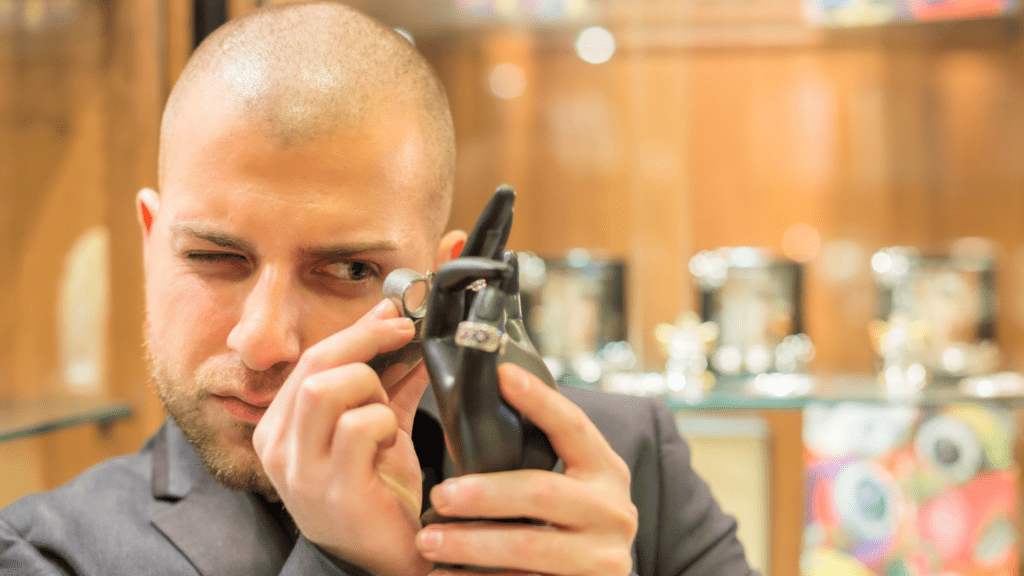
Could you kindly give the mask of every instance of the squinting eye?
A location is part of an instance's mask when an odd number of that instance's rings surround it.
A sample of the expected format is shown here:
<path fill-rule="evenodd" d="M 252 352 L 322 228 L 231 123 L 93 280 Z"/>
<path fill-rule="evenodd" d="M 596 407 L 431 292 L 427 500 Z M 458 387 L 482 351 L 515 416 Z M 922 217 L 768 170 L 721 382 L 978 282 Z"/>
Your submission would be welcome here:
<path fill-rule="evenodd" d="M 190 252 L 185 255 L 187 259 L 194 262 L 207 263 L 230 261 L 240 261 L 244 262 L 247 259 L 243 256 L 238 254 L 228 253 L 196 252 Z"/>
<path fill-rule="evenodd" d="M 374 268 L 368 263 L 356 261 L 343 261 L 330 264 L 325 267 L 327 273 L 342 280 L 349 281 L 361 281 L 375 274 Z"/>

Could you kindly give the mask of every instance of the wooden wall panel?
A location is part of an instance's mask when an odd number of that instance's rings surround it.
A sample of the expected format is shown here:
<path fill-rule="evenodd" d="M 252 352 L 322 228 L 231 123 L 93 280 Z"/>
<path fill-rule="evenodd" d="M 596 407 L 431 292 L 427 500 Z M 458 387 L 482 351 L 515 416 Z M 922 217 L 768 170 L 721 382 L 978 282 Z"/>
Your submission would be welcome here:
<path fill-rule="evenodd" d="M 21 475 L 21 483 L 3 484 L 0 500 L 7 502 L 25 492 L 58 486 L 99 460 L 138 449 L 162 418 L 162 411 L 149 392 L 141 352 L 142 296 L 141 241 L 134 215 L 133 198 L 140 186 L 155 186 L 157 127 L 166 87 L 165 15 L 163 3 L 81 1 L 60 3 L 15 3 L 14 17 L 0 26 L 0 246 L 0 267 L 0 367 L 0 398 L 40 398 L 86 393 L 130 402 L 135 416 L 105 427 L 83 426 L 14 443 L 4 452 L 15 460 L 8 464 Z M 58 293 L 67 253 L 81 233 L 94 226 L 104 226 L 110 236 L 110 311 L 107 330 L 105 376 L 97 390 L 77 391 L 63 378 L 58 349 Z"/>
<path fill-rule="evenodd" d="M 0 474 L 0 508 L 4 507 L 23 495 L 37 491 L 46 485 L 42 476 L 43 464 L 40 460 L 42 454 L 38 439 L 29 438 L 0 444 L 0 460 L 4 465 L 4 474 Z"/>
<path fill-rule="evenodd" d="M 821 372 L 871 372 L 874 364 L 865 326 L 874 313 L 874 292 L 868 259 L 880 247 L 911 245 L 927 251 L 944 250 L 959 236 L 983 236 L 994 240 L 1001 258 L 999 338 L 1007 353 L 1007 367 L 1019 369 L 1024 348 L 1024 250 L 1018 224 L 1024 205 L 1019 151 L 1024 137 L 1021 42 L 1002 21 L 881 30 L 821 32 L 776 36 L 772 42 L 752 23 L 746 41 L 738 24 L 728 33 L 680 36 L 674 44 L 663 28 L 624 27 L 621 36 L 631 40 L 610 62 L 593 67 L 574 57 L 569 31 L 472 32 L 419 43 L 448 86 L 455 115 L 460 154 L 453 226 L 468 227 L 494 185 L 506 180 L 523 194 L 511 245 L 553 257 L 575 247 L 601 250 L 629 261 L 633 344 L 640 344 L 647 367 L 657 369 L 663 360 L 650 343 L 654 326 L 693 306 L 692 286 L 685 264 L 697 250 L 739 245 L 763 246 L 780 253 L 783 233 L 794 223 L 808 223 L 818 231 L 823 249 L 807 264 L 806 325 L 819 350 L 814 367 Z M 486 77 L 494 65 L 511 60 L 530 72 L 526 92 L 512 101 L 501 101 L 486 91 Z M 494 38 L 532 35 L 532 57 Z"/>
<path fill-rule="evenodd" d="M 135 414 L 128 422 L 113 428 L 120 450 L 135 450 L 158 428 L 164 417 L 163 409 L 148 385 L 148 372 L 141 352 L 143 340 L 144 304 L 141 232 L 135 216 L 134 201 L 136 193 L 144 187 L 157 187 L 157 156 L 160 119 L 168 91 L 167 78 L 174 60 L 170 58 L 167 5 L 163 2 L 140 3 L 124 1 L 111 11 L 107 34 L 110 50 L 106 81 L 108 119 L 106 144 L 104 155 L 108 176 L 105 189 L 110 207 L 107 219 L 112 239 L 112 301 L 117 305 L 112 308 L 110 338 L 110 394 L 132 403 Z"/>
<path fill-rule="evenodd" d="M 647 318 L 675 318 L 682 298 L 688 305 L 689 294 L 678 290 L 683 269 L 678 261 L 666 267 L 666 258 L 674 259 L 686 250 L 686 173 L 680 149 L 684 140 L 685 108 L 675 105 L 683 101 L 687 83 L 676 61 L 623 60 L 604 67 L 583 63 L 573 53 L 546 45 L 533 46 L 519 33 L 489 39 L 479 48 L 453 52 L 440 43 L 419 43 L 448 84 L 458 140 L 457 198 L 451 221 L 453 227 L 469 229 L 495 186 L 506 181 L 520 191 L 510 247 L 556 258 L 580 246 L 602 256 L 630 260 L 632 275 L 657 277 L 642 291 L 631 291 L 628 296 L 635 320 L 632 341 L 641 347 L 648 332 L 642 324 Z M 508 62 L 523 68 L 528 80 L 525 94 L 512 100 L 502 100 L 489 93 L 486 79 L 495 66 Z M 652 109 L 676 111 L 660 115 L 647 114 Z"/>
<path fill-rule="evenodd" d="M 1024 210 L 1024 182 L 1019 153 L 1024 125 L 1024 101 L 1020 100 L 1023 67 L 995 49 L 941 54 L 934 62 L 936 102 L 939 120 L 936 127 L 937 139 L 942 145 L 937 170 L 935 202 L 936 236 L 945 243 L 957 237 L 979 236 L 995 241 L 1000 267 L 999 284 L 1004 308 L 997 330 L 1009 366 L 1019 370 L 1024 367 L 1021 356 L 1024 342 L 1019 315 L 1012 313 L 1018 308 L 1024 286 L 1011 258 L 1024 240 L 1020 218 Z"/>
<path fill-rule="evenodd" d="M 90 204 L 89 196 L 96 197 L 103 178 L 95 158 L 97 110 L 103 103 L 97 96 L 96 70 L 102 54 L 98 31 L 103 22 L 99 7 L 89 3 L 79 7 L 75 18 L 63 24 L 44 21 L 31 25 L 26 15 L 23 34 L 5 33 L 0 39 L 0 53 L 5 79 L 0 85 L 4 107 L 0 112 L 2 200 L 4 273 L 0 278 L 5 296 L 0 331 L 3 369 L 9 373 L 6 389 L 11 396 L 26 397 L 57 390 L 55 327 L 57 282 L 66 251 L 80 232 L 101 218 L 103 204 Z M 56 222 L 62 225 L 43 232 L 38 226 Z"/>
<path fill-rule="evenodd" d="M 629 337 L 637 348 L 642 364 L 662 361 L 653 336 L 653 326 L 662 321 L 674 321 L 679 312 L 693 307 L 692 291 L 680 288 L 686 285 L 688 258 L 694 247 L 694 239 L 690 233 L 693 223 L 690 202 L 695 193 L 690 187 L 687 156 L 690 150 L 685 138 L 692 119 L 685 104 L 691 88 L 687 81 L 687 63 L 663 56 L 648 58 L 626 58 L 614 96 L 627 104 L 625 119 L 620 129 L 626 136 L 622 163 L 626 177 L 625 196 L 617 203 L 628 207 L 629 219 L 616 230 L 628 247 L 625 258 L 628 263 L 629 288 L 627 292 L 630 318 Z"/>

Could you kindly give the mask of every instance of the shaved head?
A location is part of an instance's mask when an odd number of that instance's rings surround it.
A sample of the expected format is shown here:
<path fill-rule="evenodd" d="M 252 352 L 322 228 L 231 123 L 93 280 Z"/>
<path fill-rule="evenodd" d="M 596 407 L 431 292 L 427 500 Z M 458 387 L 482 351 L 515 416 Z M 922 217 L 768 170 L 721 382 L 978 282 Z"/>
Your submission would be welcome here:
<path fill-rule="evenodd" d="M 424 165 L 431 167 L 429 181 L 424 183 L 425 214 L 438 237 L 447 223 L 452 197 L 455 149 L 452 122 L 445 92 L 431 67 L 414 47 L 401 35 L 358 11 L 338 3 L 336 2 L 285 3 L 260 9 L 228 22 L 203 41 L 193 54 L 168 98 L 161 127 L 159 178 L 163 189 L 167 170 L 168 147 L 172 145 L 176 123 L 187 120 L 187 104 L 190 94 L 198 89 L 212 89 L 223 95 L 230 107 L 281 148 L 299 147 L 329 138 L 341 130 L 357 128 L 379 116 L 415 109 L 424 137 Z"/>

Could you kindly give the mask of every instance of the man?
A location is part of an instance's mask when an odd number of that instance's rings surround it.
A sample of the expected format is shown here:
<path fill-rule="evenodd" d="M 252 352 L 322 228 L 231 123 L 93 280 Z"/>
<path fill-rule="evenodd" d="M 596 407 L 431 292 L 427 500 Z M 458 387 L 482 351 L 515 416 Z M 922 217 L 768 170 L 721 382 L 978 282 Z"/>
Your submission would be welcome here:
<path fill-rule="evenodd" d="M 443 231 L 451 201 L 455 143 L 444 91 L 413 46 L 387 28 L 342 5 L 315 2 L 266 8 L 226 24 L 198 48 L 168 100 L 161 132 L 159 191 L 142 190 L 136 206 L 143 234 L 147 301 L 147 348 L 154 384 L 171 418 L 139 454 L 102 464 L 55 492 L 25 498 L 0 513 L 0 574 L 27 574 L 427 574 L 436 563 L 554 574 L 748 574 L 732 520 L 722 514 L 688 464 L 686 451 L 665 408 L 638 400 L 609 401 L 577 392 L 560 395 L 515 365 L 500 367 L 501 390 L 506 399 L 545 431 L 565 465 L 561 473 L 531 470 L 440 479 L 444 449 L 434 422 L 416 412 L 432 407 L 425 368 L 394 365 L 379 377 L 365 362 L 407 344 L 415 329 L 381 294 L 382 278 L 397 267 L 427 271 L 456 256 L 466 234 Z M 442 515 L 469 518 L 536 518 L 542 525 L 470 522 L 420 526 L 424 498 Z"/>

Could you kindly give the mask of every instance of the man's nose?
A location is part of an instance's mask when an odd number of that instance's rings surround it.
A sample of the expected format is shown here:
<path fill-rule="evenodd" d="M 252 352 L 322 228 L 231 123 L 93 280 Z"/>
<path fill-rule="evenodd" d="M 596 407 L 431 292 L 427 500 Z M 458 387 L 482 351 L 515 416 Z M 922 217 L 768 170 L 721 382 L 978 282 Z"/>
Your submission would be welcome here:
<path fill-rule="evenodd" d="M 301 352 L 301 340 L 299 332 L 299 308 L 297 288 L 288 273 L 266 265 L 260 270 L 255 284 L 245 298 L 240 318 L 228 336 L 227 343 L 230 348 L 238 353 L 245 365 L 252 370 L 263 371 L 283 362 L 297 362 Z"/>

